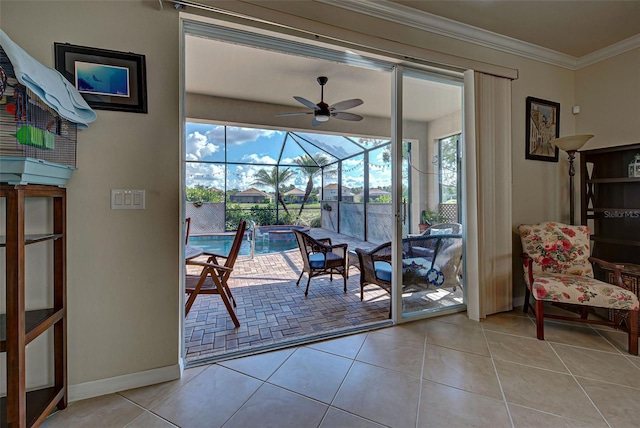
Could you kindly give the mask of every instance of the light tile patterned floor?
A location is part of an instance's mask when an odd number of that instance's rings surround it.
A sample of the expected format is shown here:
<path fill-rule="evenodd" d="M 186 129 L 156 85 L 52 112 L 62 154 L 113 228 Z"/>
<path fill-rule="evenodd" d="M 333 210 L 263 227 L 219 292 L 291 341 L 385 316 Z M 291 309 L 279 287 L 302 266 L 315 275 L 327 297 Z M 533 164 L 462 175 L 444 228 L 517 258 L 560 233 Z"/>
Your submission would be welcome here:
<path fill-rule="evenodd" d="M 445 316 L 275 351 L 185 369 L 182 379 L 72 403 L 46 420 L 43 427 L 186 427 L 412 427 L 637 427 L 637 400 L 640 395 L 640 359 L 626 353 L 626 334 L 605 328 L 546 322 L 547 330 L 555 333 L 546 341 L 536 340 L 534 321 L 519 310 L 491 316 L 479 323 L 469 320 L 464 313 Z"/>

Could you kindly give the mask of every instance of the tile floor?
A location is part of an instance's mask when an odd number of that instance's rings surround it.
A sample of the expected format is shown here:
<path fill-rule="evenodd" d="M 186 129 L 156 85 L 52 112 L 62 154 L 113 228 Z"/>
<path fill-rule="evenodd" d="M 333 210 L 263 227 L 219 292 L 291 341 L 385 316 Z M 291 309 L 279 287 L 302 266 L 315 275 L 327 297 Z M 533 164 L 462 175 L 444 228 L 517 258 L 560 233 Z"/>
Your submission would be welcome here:
<path fill-rule="evenodd" d="M 72 403 L 66 409 L 51 416 L 44 423 L 45 427 L 263 427 L 625 427 L 637 426 L 637 405 L 640 394 L 640 358 L 626 354 L 626 334 L 611 329 L 554 322 L 546 322 L 546 341 L 536 340 L 534 322 L 520 311 L 515 310 L 509 313 L 494 315 L 479 323 L 470 320 L 462 313 L 409 323 L 339 338 L 187 369 L 179 380 Z"/>

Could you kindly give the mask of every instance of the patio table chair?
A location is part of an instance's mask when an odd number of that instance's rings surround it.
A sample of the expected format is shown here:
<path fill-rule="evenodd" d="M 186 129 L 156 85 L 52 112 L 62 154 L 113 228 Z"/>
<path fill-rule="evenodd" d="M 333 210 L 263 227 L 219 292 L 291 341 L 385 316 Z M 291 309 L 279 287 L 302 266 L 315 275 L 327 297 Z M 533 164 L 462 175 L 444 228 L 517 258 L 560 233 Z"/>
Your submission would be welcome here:
<path fill-rule="evenodd" d="M 202 254 L 209 257 L 206 262 L 195 260 L 187 260 L 185 264 L 200 266 L 203 268 L 199 275 L 186 275 L 185 286 L 185 291 L 188 296 L 185 308 L 185 317 L 188 313 L 199 294 L 216 294 L 220 295 L 231 318 L 235 326 L 239 328 L 240 324 L 233 308 L 237 306 L 231 291 L 228 285 L 228 281 L 231 274 L 240 249 L 247 225 L 247 221 L 240 219 L 238 227 L 228 256 L 207 252 L 203 252 Z M 220 264 L 219 259 L 224 259 L 224 264 Z"/>
<path fill-rule="evenodd" d="M 337 274 L 343 276 L 344 288 L 344 292 L 347 292 L 348 265 L 347 244 L 338 244 L 332 245 L 331 238 L 315 239 L 306 233 L 297 230 L 293 230 L 300 250 L 303 262 L 303 268 L 296 284 L 298 287 L 303 275 L 307 272 L 308 278 L 305 293 L 307 297 L 311 278 L 323 275 L 330 275 L 330 280 L 333 280 L 333 274 Z"/>

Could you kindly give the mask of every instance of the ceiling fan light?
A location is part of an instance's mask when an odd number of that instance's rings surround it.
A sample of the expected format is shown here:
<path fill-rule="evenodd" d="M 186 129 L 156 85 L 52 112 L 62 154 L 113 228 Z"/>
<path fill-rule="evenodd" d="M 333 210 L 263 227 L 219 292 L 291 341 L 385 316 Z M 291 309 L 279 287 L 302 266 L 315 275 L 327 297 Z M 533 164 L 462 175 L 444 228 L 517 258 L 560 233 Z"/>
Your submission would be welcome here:
<path fill-rule="evenodd" d="M 324 122 L 328 121 L 330 117 L 329 115 L 325 115 L 319 114 L 320 115 L 316 115 L 315 118 L 318 122 Z"/>

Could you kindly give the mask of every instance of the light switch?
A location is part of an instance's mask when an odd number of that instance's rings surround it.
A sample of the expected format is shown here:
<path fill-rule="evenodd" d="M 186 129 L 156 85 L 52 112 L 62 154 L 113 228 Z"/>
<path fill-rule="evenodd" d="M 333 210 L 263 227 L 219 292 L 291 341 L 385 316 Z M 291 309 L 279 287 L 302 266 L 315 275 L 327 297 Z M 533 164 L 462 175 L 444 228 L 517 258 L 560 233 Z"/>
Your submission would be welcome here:
<path fill-rule="evenodd" d="M 125 189 L 111 189 L 111 209 L 145 209 L 145 190 Z"/>

